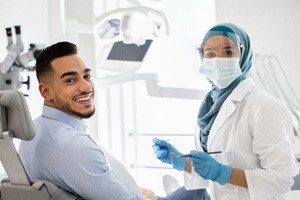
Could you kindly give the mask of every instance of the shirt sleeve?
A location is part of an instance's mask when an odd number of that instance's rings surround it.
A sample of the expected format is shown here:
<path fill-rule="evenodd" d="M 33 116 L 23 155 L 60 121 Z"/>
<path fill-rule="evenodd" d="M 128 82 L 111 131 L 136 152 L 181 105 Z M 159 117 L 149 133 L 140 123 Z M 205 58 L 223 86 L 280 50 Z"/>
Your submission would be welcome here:
<path fill-rule="evenodd" d="M 245 170 L 249 193 L 251 199 L 268 199 L 285 194 L 285 193 L 289 192 L 293 182 L 293 176 L 299 173 L 299 171 L 295 163 L 295 159 L 292 153 L 291 143 L 292 133 L 292 121 L 291 116 L 284 104 L 278 101 L 272 101 L 258 107 L 257 116 L 254 116 L 254 122 L 252 128 L 253 145 L 252 148 L 254 153 L 257 154 L 260 162 L 260 168 L 249 170 Z"/>
<path fill-rule="evenodd" d="M 63 180 L 71 189 L 72 187 L 73 192 L 79 195 L 84 199 L 95 200 L 127 200 L 144 199 L 144 198 L 135 194 L 131 191 L 124 185 L 118 181 L 117 177 L 115 177 L 107 163 L 106 159 L 101 149 L 87 136 L 82 135 L 77 137 L 68 144 L 66 146 L 64 150 L 64 159 L 62 162 L 62 174 Z"/>

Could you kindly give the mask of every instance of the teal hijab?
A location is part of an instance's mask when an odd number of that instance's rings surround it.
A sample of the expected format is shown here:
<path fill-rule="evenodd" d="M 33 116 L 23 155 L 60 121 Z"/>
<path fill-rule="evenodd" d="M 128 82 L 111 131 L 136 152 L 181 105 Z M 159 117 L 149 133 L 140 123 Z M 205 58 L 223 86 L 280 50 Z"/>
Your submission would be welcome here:
<path fill-rule="evenodd" d="M 239 42 L 242 46 L 241 51 L 240 65 L 242 73 L 242 75 L 235 79 L 227 88 L 221 89 L 218 88 L 210 81 L 212 85 L 211 89 L 205 97 L 200 107 L 198 114 L 198 125 L 200 128 L 200 142 L 203 148 L 204 152 L 207 152 L 207 142 L 210 130 L 219 111 L 223 103 L 239 83 L 247 77 L 250 68 L 252 64 L 252 59 L 253 53 L 252 51 L 249 37 L 246 32 L 239 27 L 233 24 L 229 23 L 223 23 L 215 26 L 210 29 L 205 36 L 201 44 L 202 47 L 206 43 L 208 39 L 214 36 L 219 35 L 228 37 L 236 43 L 235 38 L 230 38 L 230 35 L 235 35 L 239 37 Z M 203 58 L 203 52 L 200 52 L 200 57 Z"/>

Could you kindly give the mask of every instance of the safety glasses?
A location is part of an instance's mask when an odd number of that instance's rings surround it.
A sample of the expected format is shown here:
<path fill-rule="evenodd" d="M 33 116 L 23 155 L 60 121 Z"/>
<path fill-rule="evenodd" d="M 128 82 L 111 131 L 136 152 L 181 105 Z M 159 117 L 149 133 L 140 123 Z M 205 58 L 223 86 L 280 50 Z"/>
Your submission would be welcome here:
<path fill-rule="evenodd" d="M 201 58 L 212 58 L 216 57 L 227 58 L 238 58 L 241 56 L 241 52 L 243 47 L 240 43 L 238 36 L 232 33 L 221 34 L 218 32 L 213 32 L 211 33 L 209 32 L 210 37 L 209 38 L 204 45 L 197 48 Z"/>

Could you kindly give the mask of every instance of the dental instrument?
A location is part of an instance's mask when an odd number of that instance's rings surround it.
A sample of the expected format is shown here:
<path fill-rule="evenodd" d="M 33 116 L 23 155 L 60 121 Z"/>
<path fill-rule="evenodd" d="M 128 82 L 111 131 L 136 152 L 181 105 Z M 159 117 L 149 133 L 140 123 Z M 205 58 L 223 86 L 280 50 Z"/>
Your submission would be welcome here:
<path fill-rule="evenodd" d="M 154 143 L 153 145 L 148 148 L 156 146 Z M 170 141 L 170 139 L 166 139 L 165 141 Z"/>
<path fill-rule="evenodd" d="M 176 155 L 174 152 L 171 152 L 170 155 L 171 157 L 176 158 L 187 157 L 191 157 L 191 154 Z M 207 154 L 215 154 L 222 153 L 222 151 L 214 151 L 210 152 L 207 152 Z"/>

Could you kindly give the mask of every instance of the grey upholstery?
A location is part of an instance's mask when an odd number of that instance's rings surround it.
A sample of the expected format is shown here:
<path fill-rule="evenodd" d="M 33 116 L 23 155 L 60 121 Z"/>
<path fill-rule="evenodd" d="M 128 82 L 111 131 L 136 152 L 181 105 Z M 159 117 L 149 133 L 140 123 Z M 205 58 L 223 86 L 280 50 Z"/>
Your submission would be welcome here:
<path fill-rule="evenodd" d="M 40 180 L 30 182 L 23 167 L 13 143 L 13 138 L 18 138 L 22 140 L 30 140 L 34 138 L 35 134 L 34 126 L 23 94 L 15 90 L 5 90 L 0 92 L 0 159 L 7 174 L 8 178 L 2 180 L 1 185 L 0 200 L 73 200 L 80 200 L 81 198 L 73 194 L 69 193 L 49 182 Z"/>
<path fill-rule="evenodd" d="M 30 140 L 34 138 L 35 132 L 31 117 L 25 100 L 22 93 L 19 92 L 15 90 L 3 90 L 5 91 L 0 91 L 0 104 L 2 108 L 0 109 L 5 109 L 6 111 L 6 117 L 7 121 L 3 123 L 2 124 L 2 129 L 3 129 L 0 134 L 4 131 L 9 130 L 13 133 L 13 137 L 18 138 L 22 140 Z M 1 121 L 5 120 L 5 112 Z"/>
<path fill-rule="evenodd" d="M 291 189 L 292 190 L 300 190 L 300 172 L 298 175 L 294 177 L 294 184 Z"/>

